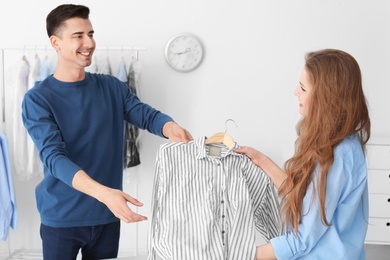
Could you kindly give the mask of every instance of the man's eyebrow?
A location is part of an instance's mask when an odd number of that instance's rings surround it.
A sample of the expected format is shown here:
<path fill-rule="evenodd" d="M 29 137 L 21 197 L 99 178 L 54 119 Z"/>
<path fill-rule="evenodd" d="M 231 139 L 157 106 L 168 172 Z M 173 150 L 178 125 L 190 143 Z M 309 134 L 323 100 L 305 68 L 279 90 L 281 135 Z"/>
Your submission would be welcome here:
<path fill-rule="evenodd" d="M 83 32 L 76 32 L 72 33 L 72 35 L 81 35 L 85 33 Z"/>
<path fill-rule="evenodd" d="M 84 32 L 75 32 L 71 35 L 80 35 L 84 34 Z M 94 30 L 91 30 L 91 32 L 90 30 L 88 34 L 94 34 Z"/>

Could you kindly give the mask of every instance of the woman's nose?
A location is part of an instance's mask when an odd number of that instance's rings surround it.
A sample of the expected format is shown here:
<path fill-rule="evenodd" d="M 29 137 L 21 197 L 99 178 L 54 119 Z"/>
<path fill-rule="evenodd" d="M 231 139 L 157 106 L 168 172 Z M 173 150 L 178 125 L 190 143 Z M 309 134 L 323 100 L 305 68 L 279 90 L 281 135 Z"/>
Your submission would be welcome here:
<path fill-rule="evenodd" d="M 298 96 L 300 92 L 300 88 L 301 87 L 297 86 L 294 91 L 294 95 L 297 96 Z"/>

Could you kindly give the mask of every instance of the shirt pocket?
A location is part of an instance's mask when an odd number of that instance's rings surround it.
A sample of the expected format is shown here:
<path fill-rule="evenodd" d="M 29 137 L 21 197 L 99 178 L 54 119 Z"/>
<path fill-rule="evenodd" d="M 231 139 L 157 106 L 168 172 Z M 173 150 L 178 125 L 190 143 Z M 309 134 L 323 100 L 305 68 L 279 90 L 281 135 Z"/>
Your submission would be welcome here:
<path fill-rule="evenodd" d="M 248 187 L 246 180 L 246 178 L 241 177 L 237 177 L 235 178 L 231 178 L 231 180 L 229 184 L 229 194 L 230 194 L 229 198 L 231 202 L 240 202 L 249 201 L 250 199 Z"/>

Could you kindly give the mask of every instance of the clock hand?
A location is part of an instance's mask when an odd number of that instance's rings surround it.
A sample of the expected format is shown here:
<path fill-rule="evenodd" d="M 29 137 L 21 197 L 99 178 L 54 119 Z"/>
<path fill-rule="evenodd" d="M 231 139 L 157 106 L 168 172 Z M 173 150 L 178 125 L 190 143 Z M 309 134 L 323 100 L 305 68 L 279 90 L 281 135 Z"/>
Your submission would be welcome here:
<path fill-rule="evenodd" d="M 191 51 L 191 48 L 187 48 L 185 51 L 181 52 L 172 52 L 175 54 L 181 55 Z"/>

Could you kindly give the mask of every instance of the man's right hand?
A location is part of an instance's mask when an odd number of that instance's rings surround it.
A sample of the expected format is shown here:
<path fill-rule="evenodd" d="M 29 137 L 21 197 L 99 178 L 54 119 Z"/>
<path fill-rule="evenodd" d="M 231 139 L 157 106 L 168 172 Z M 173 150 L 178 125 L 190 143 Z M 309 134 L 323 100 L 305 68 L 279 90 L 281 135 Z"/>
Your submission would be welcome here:
<path fill-rule="evenodd" d="M 99 197 L 99 201 L 105 204 L 116 217 L 122 220 L 127 223 L 131 223 L 136 222 L 147 220 L 147 217 L 136 213 L 129 208 L 128 202 L 134 205 L 140 207 L 144 204 L 124 192 L 120 190 L 108 188 L 106 186 L 106 190 Z"/>
<path fill-rule="evenodd" d="M 92 179 L 87 173 L 80 169 L 74 176 L 72 182 L 73 188 L 90 196 L 93 197 L 107 206 L 112 213 L 118 218 L 122 220 L 127 223 L 137 222 L 147 220 L 147 217 L 138 214 L 132 211 L 129 206 L 127 202 L 139 207 L 144 205 L 141 202 L 120 190 L 110 188 L 99 183 Z"/>

